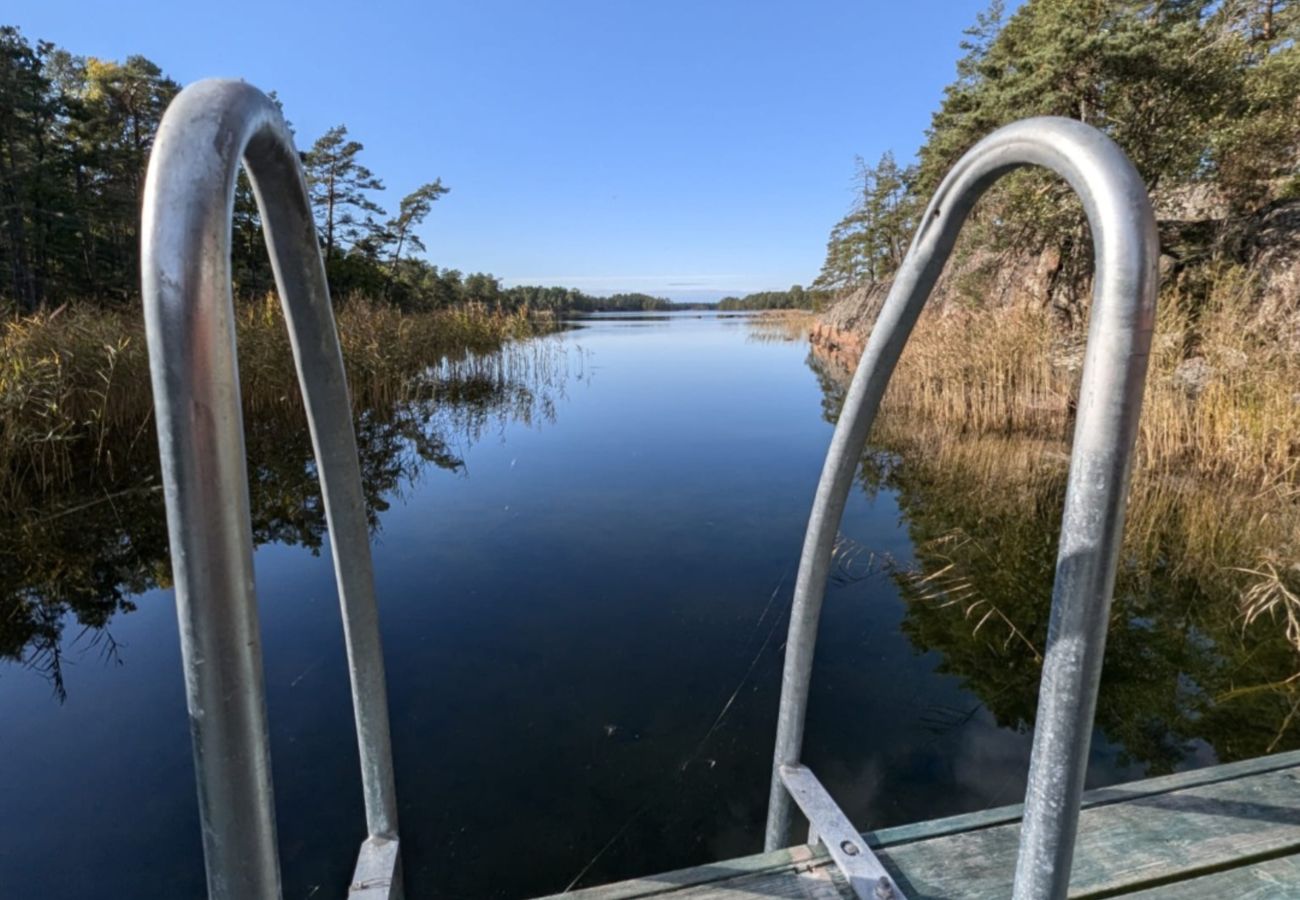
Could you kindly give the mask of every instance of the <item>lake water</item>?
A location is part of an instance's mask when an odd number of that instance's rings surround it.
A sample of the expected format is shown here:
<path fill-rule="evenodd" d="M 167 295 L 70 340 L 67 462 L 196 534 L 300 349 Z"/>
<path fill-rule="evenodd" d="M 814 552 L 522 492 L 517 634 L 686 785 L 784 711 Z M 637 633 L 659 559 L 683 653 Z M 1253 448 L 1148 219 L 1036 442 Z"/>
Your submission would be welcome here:
<path fill-rule="evenodd" d="M 377 521 L 373 541 L 387 665 L 405 870 L 410 896 L 520 898 L 759 851 L 761 843 L 784 636 L 798 549 L 837 407 L 836 387 L 809 357 L 807 342 L 761 339 L 743 315 L 602 316 L 523 348 L 431 407 L 362 424 L 365 470 Z M 150 522 L 119 521 L 109 544 L 154 548 L 96 577 L 124 595 L 104 607 L 71 605 L 34 637 L 29 662 L 0 667 L 0 894 L 48 898 L 202 896 L 203 866 L 174 610 L 167 580 L 156 513 Z M 884 474 L 853 493 L 843 524 L 847 553 L 827 595 L 810 708 L 806 758 L 857 825 L 873 828 L 1019 801 L 1027 769 L 1036 668 L 993 636 L 975 637 L 958 609 L 918 608 L 895 572 L 912 562 L 918 534 L 951 513 L 915 481 Z M 304 454 L 249 426 L 259 546 L 256 555 L 281 854 L 287 898 L 343 897 L 364 824 L 339 615 Z M 1119 671 L 1139 672 L 1105 696 L 1088 782 L 1094 786 L 1260 750 L 1222 716 L 1212 730 L 1194 707 L 1200 667 L 1219 672 L 1234 651 L 1210 646 L 1195 628 L 1165 642 L 1161 616 L 1147 611 L 1124 619 Z M 1017 598 L 1046 616 L 1046 594 Z M 1157 671 L 1142 698 L 1122 693 Z"/>

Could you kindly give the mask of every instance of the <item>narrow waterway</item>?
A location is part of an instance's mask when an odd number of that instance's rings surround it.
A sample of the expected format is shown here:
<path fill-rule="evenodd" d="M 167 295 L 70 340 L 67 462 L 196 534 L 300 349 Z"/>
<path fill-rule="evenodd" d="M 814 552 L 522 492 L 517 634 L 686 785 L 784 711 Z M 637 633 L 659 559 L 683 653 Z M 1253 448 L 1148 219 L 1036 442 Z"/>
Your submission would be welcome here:
<path fill-rule="evenodd" d="M 518 898 L 759 851 L 786 619 L 801 536 L 837 407 L 837 390 L 801 342 L 764 338 L 745 316 L 690 314 L 588 318 L 577 328 L 446 373 L 441 402 L 361 423 L 390 693 L 405 868 L 410 896 Z M 133 547 L 132 561 L 84 559 L 100 589 L 60 605 L 39 602 L 69 560 L 38 577 L 5 573 L 5 590 L 49 614 L 24 633 L 27 662 L 0 666 L 0 893 L 44 898 L 201 896 L 203 867 L 176 629 L 156 495 L 144 504 L 104 504 L 81 530 L 117 529 L 95 546 Z M 1024 786 L 1037 675 L 1029 616 L 1046 619 L 1052 536 L 1026 511 L 1030 550 L 995 564 L 1016 596 L 995 599 L 1011 624 L 992 621 L 978 635 L 960 608 L 937 603 L 900 572 L 937 563 L 919 543 L 959 527 L 1010 527 L 946 484 L 940 496 L 896 459 L 871 459 L 846 511 L 843 547 L 823 618 L 806 743 L 807 758 L 858 826 L 872 828 L 1019 801 Z M 280 842 L 287 898 L 342 897 L 364 825 L 339 616 L 305 438 L 299 423 L 250 425 L 261 612 Z M 1089 779 L 1092 786 L 1263 751 L 1238 721 L 1259 719 L 1258 706 L 1209 720 L 1196 706 L 1226 670 L 1238 684 L 1285 674 L 1285 650 L 1215 640 L 1193 621 L 1136 608 L 1121 621 L 1106 664 L 1126 677 L 1108 680 Z"/>

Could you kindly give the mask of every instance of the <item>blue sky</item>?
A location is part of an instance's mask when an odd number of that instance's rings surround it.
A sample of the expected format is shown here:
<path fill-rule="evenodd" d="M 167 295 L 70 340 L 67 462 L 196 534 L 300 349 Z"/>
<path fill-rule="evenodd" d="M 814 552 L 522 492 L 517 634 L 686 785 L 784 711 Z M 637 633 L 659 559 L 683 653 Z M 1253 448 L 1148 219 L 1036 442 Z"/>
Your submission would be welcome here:
<path fill-rule="evenodd" d="M 394 208 L 403 193 L 437 176 L 451 187 L 422 230 L 432 263 L 469 271 L 490 271 L 510 283 L 559 283 L 598 293 L 635 289 L 685 300 L 808 283 L 818 271 L 829 229 L 850 205 L 854 154 L 873 160 L 888 148 L 903 158 L 913 155 L 960 54 L 959 41 L 987 0 L 809 0 L 805 2 L 636 0 L 477 0 L 473 2 L 174 2 L 8 0 L 0 20 L 80 54 L 114 58 L 143 53 L 183 84 L 208 76 L 240 77 L 279 95 L 303 145 L 339 122 L 366 145 L 363 159 L 388 185 L 380 203 Z"/>

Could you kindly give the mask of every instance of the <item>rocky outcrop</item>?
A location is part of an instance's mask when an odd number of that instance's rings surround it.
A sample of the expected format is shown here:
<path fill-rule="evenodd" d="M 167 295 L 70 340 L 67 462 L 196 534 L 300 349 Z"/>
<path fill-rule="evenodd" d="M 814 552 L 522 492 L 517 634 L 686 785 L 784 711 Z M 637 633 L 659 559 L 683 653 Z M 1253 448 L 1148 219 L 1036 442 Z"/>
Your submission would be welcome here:
<path fill-rule="evenodd" d="M 864 349 L 866 339 L 889 290 L 889 283 L 877 283 L 857 290 L 837 301 L 818 318 L 810 330 L 810 341 L 818 354 L 850 370 L 854 368 Z"/>
<path fill-rule="evenodd" d="M 963 260 L 950 264 L 936 285 L 930 304 L 940 307 L 954 303 L 976 303 L 993 306 L 1021 304 L 1042 304 L 1051 302 L 1061 264 L 1059 253 L 1053 250 L 1021 259 L 1001 258 L 991 253 L 973 253 Z M 862 287 L 842 296 L 818 317 L 810 333 L 811 342 L 820 354 L 850 368 L 854 367 L 864 348 L 866 339 L 892 286 L 892 282 L 879 282 Z"/>
<path fill-rule="evenodd" d="M 1074 285 L 1063 275 L 1060 253 L 1050 250 L 1038 254 L 1015 257 L 975 251 L 951 262 L 937 284 L 930 305 L 941 308 L 954 303 L 995 307 L 1023 304 L 1056 307 L 1071 317 L 1085 310 L 1091 288 L 1087 278 Z M 1246 247 L 1238 256 L 1250 278 L 1243 289 L 1249 291 L 1255 322 L 1289 349 L 1300 352 L 1300 199 L 1276 203 L 1241 228 Z M 1209 254 L 1207 244 L 1223 221 L 1225 206 L 1213 192 L 1197 188 L 1166 196 L 1156 202 L 1162 242 L 1161 277 L 1176 277 Z M 817 320 L 811 330 L 811 342 L 818 353 L 850 369 L 854 368 L 891 285 L 881 281 L 840 296 Z"/>

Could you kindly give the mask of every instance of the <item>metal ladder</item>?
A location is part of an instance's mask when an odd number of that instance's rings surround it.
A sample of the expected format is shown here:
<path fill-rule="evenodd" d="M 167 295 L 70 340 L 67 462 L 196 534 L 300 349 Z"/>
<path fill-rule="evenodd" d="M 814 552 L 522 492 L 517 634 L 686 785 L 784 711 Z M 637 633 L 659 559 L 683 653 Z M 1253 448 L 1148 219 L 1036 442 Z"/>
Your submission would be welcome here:
<path fill-rule="evenodd" d="M 975 202 L 1002 174 L 1026 165 L 1044 166 L 1063 177 L 1082 200 L 1093 237 L 1095 260 L 1093 303 L 1074 435 L 1013 895 L 1016 900 L 1064 899 L 1069 880 L 1122 527 L 1130 466 L 1145 381 L 1157 289 L 1158 241 L 1152 207 L 1140 176 L 1120 148 L 1100 132 L 1072 119 L 1045 117 L 1024 120 L 999 129 L 968 151 L 947 175 L 929 205 L 870 336 L 844 402 L 818 486 L 801 555 L 786 650 L 765 841 L 769 852 L 789 844 L 793 801 L 810 822 L 809 843 L 822 842 L 858 897 L 871 900 L 902 898 L 900 889 L 812 772 L 800 760 L 817 629 L 836 533 L 872 422 L 900 354 Z"/>
<path fill-rule="evenodd" d="M 142 232 L 143 299 L 209 895 L 214 900 L 281 897 L 265 697 L 253 575 L 251 526 L 230 275 L 230 234 L 236 176 L 242 159 L 253 186 L 291 339 L 324 500 L 346 638 L 368 831 L 360 850 L 349 895 L 357 900 L 400 900 L 402 893 L 396 804 L 384 673 L 367 522 L 347 385 L 302 167 L 279 110 L 265 95 L 241 81 L 209 80 L 187 87 L 169 106 L 156 137 L 146 180 Z M 1063 897 L 1068 878 L 1123 515 L 1124 500 L 1154 314 L 1157 238 L 1144 185 L 1122 151 L 1096 130 L 1067 119 L 1031 119 L 1000 129 L 966 154 L 940 186 L 892 288 L 850 387 L 816 494 L 798 576 L 786 655 L 765 846 L 771 850 L 789 843 L 793 798 L 860 898 L 887 900 L 902 893 L 800 757 L 815 638 L 833 541 L 872 420 L 902 348 L 973 204 L 995 179 L 1020 165 L 1044 165 L 1065 177 L 1084 202 L 1097 250 L 1094 301 L 1064 517 L 1015 890 L 1017 900 Z"/>
<path fill-rule="evenodd" d="M 401 893 L 397 814 L 384 672 L 367 523 L 348 389 L 307 189 L 297 152 L 278 109 L 263 93 L 240 81 L 208 80 L 183 89 L 166 111 L 155 139 L 145 185 L 142 232 L 143 299 L 193 751 L 195 763 L 209 896 L 215 900 L 270 900 L 281 896 L 263 672 L 254 586 L 247 469 L 236 357 L 230 266 L 232 208 L 241 157 L 254 188 L 290 337 L 321 483 L 344 626 L 359 749 L 368 834 L 360 849 L 350 896 L 367 900 L 399 900 Z"/>

